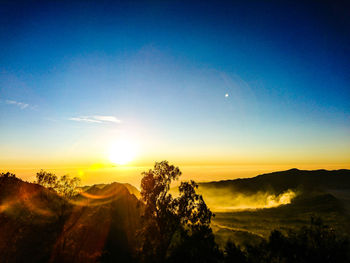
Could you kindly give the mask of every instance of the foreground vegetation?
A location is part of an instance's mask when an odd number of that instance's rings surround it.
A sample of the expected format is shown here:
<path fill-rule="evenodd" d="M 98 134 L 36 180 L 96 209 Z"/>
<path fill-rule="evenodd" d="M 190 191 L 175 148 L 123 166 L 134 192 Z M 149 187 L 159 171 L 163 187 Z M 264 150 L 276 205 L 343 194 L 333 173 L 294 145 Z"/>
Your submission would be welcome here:
<path fill-rule="evenodd" d="M 219 262 L 231 262 L 258 263 L 283 262 L 287 263 L 306 262 L 350 262 L 350 249 L 348 237 L 339 234 L 330 226 L 325 225 L 319 218 L 312 218 L 309 225 L 286 231 L 273 230 L 267 239 L 261 238 L 253 242 L 235 243 L 232 239 L 225 243 L 224 248 L 220 248 L 216 242 L 211 226 L 214 215 L 207 206 L 202 196 L 197 193 L 198 186 L 194 181 L 180 183 L 178 196 L 172 196 L 169 190 L 172 182 L 181 176 L 180 169 L 165 161 L 155 164 L 154 168 L 144 173 L 141 185 L 141 201 L 133 195 L 123 185 L 114 183 L 106 186 L 88 188 L 84 194 L 78 186 L 80 180 L 66 176 L 58 177 L 54 174 L 43 171 L 37 172 L 36 185 L 23 182 L 10 173 L 0 173 L 0 234 L 0 246 L 1 262 L 45 262 Z M 18 198 L 18 203 L 8 198 Z M 35 234 L 41 232 L 40 238 Z M 6 241 L 12 239 L 11 243 Z"/>
<path fill-rule="evenodd" d="M 263 241 L 256 245 L 248 245 L 242 248 L 237 246 L 231 242 L 227 242 L 225 249 L 225 262 L 267 263 L 274 262 L 299 263 L 306 262 L 310 263 L 317 262 L 349 262 L 350 258 L 349 249 L 349 239 L 336 234 L 333 229 L 328 226 L 324 225 L 321 219 L 317 219 L 311 218 L 310 226 L 300 228 L 298 231 L 292 230 L 287 234 L 283 234 L 277 230 L 272 231 L 268 239 Z"/>

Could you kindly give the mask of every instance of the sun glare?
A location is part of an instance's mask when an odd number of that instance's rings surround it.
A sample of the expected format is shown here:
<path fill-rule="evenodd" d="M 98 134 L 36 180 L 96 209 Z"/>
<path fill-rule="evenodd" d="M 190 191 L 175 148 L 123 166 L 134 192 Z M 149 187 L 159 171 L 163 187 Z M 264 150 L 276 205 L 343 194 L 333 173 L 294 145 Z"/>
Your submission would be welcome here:
<path fill-rule="evenodd" d="M 109 160 L 113 163 L 119 165 L 125 165 L 132 161 L 135 157 L 137 152 L 137 148 L 135 143 L 126 140 L 122 140 L 116 142 L 111 145 L 109 153 Z"/>

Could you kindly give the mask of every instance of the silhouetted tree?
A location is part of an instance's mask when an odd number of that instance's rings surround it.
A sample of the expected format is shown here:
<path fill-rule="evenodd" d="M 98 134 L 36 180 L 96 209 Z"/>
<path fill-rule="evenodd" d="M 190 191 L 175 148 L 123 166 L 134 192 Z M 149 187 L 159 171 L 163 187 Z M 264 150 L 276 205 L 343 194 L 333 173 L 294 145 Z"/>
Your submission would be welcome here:
<path fill-rule="evenodd" d="M 182 182 L 179 187 L 179 195 L 176 199 L 169 193 L 171 182 L 178 179 L 181 174 L 179 168 L 169 164 L 166 160 L 161 162 L 155 162 L 154 169 L 143 173 L 143 178 L 141 182 L 141 197 L 145 204 L 144 213 L 142 217 L 143 227 L 140 232 L 141 240 L 140 252 L 141 260 L 145 262 L 176 262 L 180 261 L 187 262 L 214 262 L 219 258 L 220 252 L 214 240 L 214 236 L 210 227 L 211 218 L 213 215 L 206 205 L 201 195 L 196 194 L 195 190 L 198 186 L 193 181 L 189 182 Z"/>
<path fill-rule="evenodd" d="M 241 249 L 240 247 L 235 245 L 235 243 L 229 240 L 226 244 L 224 253 L 225 251 L 224 262 L 227 263 L 246 263 L 247 261 L 246 255 L 245 254 Z"/>
<path fill-rule="evenodd" d="M 58 180 L 56 191 L 61 195 L 69 199 L 75 196 L 79 193 L 78 188 L 78 187 L 80 183 L 80 178 L 76 177 L 71 177 L 68 175 L 62 175 Z"/>
<path fill-rule="evenodd" d="M 323 224 L 322 220 L 312 218 L 310 226 L 304 227 L 297 231 L 289 231 L 289 233 L 285 235 L 277 230 L 272 231 L 268 240 L 256 246 L 246 246 L 248 263 L 282 262 L 291 263 L 313 263 L 350 262 L 349 248 L 349 241 L 347 238 L 337 235 L 333 229 Z"/>
<path fill-rule="evenodd" d="M 75 196 L 79 193 L 78 185 L 80 184 L 80 179 L 76 177 L 71 177 L 68 175 L 64 175 L 58 178 L 55 174 L 41 170 L 36 174 L 36 179 L 35 183 L 39 184 L 55 192 L 63 198 L 58 201 L 58 207 L 56 211 L 57 218 L 59 224 L 63 224 L 64 221 L 70 210 L 73 206 L 66 200 L 68 200 Z"/>
<path fill-rule="evenodd" d="M 56 175 L 52 173 L 44 171 L 45 170 L 39 170 L 41 171 L 36 174 L 36 179 L 35 183 L 39 184 L 51 190 L 53 190 L 57 189 L 58 182 L 57 181 L 58 179 Z"/>
<path fill-rule="evenodd" d="M 5 172 L 7 173 L 2 172 L 0 175 L 0 177 L 9 178 L 9 177 L 14 178 L 16 178 L 16 175 L 10 172 Z"/>
<path fill-rule="evenodd" d="M 36 179 L 37 179 L 35 183 L 39 184 L 51 190 L 55 191 L 60 195 L 68 199 L 73 197 L 78 194 L 78 187 L 80 183 L 80 178 L 76 177 L 73 177 L 73 178 L 68 175 L 64 175 L 58 178 L 55 174 L 42 170 L 36 174 Z"/>

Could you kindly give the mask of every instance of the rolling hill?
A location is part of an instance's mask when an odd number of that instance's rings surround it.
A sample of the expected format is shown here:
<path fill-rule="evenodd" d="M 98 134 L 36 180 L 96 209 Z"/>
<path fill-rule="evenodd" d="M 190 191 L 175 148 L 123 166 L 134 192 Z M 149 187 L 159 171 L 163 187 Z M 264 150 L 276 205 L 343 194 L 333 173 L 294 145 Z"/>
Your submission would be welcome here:
<path fill-rule="evenodd" d="M 101 260 L 108 262 L 116 261 L 123 262 L 132 262 L 132 257 L 134 253 L 136 231 L 139 225 L 141 207 L 137 198 L 129 192 L 128 188 L 122 184 L 117 183 L 101 186 L 91 186 L 81 195 L 70 202 L 65 201 L 54 192 L 35 184 L 24 182 L 16 178 L 0 178 L 0 248 L 1 262 L 95 262 Z"/>

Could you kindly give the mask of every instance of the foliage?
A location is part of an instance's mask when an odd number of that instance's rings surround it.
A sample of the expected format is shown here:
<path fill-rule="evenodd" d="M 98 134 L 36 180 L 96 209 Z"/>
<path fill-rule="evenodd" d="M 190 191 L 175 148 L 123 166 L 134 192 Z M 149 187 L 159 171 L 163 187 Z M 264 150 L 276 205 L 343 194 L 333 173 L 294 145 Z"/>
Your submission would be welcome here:
<path fill-rule="evenodd" d="M 51 190 L 55 190 L 57 187 L 57 179 L 58 179 L 56 175 L 52 173 L 47 172 L 43 170 L 39 170 L 41 171 L 36 174 L 36 179 L 35 183 L 39 184 Z"/>
<path fill-rule="evenodd" d="M 225 249 L 225 258 L 224 262 L 227 263 L 233 262 L 238 263 L 246 263 L 247 261 L 246 256 L 239 246 L 236 246 L 233 242 L 229 240 L 226 244 Z"/>
<path fill-rule="evenodd" d="M 41 185 L 51 190 L 55 191 L 60 195 L 66 198 L 71 198 L 78 194 L 78 187 L 80 183 L 80 179 L 77 177 L 73 177 L 73 178 L 68 175 L 64 175 L 58 178 L 55 174 L 42 170 L 36 174 L 36 183 Z"/>
<path fill-rule="evenodd" d="M 143 227 L 140 232 L 141 241 L 140 250 L 141 260 L 145 262 L 172 262 L 180 260 L 194 262 L 211 262 L 215 261 L 220 253 L 214 241 L 214 237 L 210 225 L 211 219 L 213 215 L 206 205 L 201 195 L 196 194 L 197 183 L 193 182 L 181 182 L 179 189 L 179 195 L 176 199 L 169 193 L 171 182 L 178 179 L 181 174 L 179 168 L 169 164 L 166 160 L 161 162 L 155 162 L 154 169 L 143 173 L 143 178 L 141 182 L 141 197 L 145 204 L 144 213 L 142 217 Z M 204 253 L 208 256 L 203 257 Z"/>
<path fill-rule="evenodd" d="M 7 178 L 11 177 L 12 178 L 16 178 L 16 175 L 10 172 L 5 172 L 7 173 L 2 172 L 1 174 L 0 172 L 0 177 Z"/>
<path fill-rule="evenodd" d="M 350 262 L 349 247 L 349 240 L 336 234 L 333 229 L 323 224 L 322 220 L 312 218 L 310 226 L 302 228 L 296 231 L 289 231 L 286 235 L 277 230 L 272 231 L 268 240 L 257 245 L 245 247 L 245 251 L 236 246 L 232 243 L 228 242 L 225 249 L 225 262 L 269 263 L 272 262 L 297 263 L 313 263 Z"/>
<path fill-rule="evenodd" d="M 68 175 L 64 175 L 60 177 L 58 181 L 57 192 L 61 195 L 67 198 L 71 198 L 77 195 L 78 193 L 79 192 L 77 187 L 79 186 L 80 182 L 80 178 L 76 177 L 73 177 L 73 178 Z"/>

